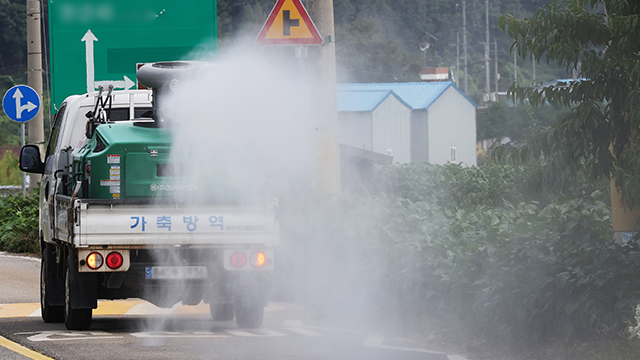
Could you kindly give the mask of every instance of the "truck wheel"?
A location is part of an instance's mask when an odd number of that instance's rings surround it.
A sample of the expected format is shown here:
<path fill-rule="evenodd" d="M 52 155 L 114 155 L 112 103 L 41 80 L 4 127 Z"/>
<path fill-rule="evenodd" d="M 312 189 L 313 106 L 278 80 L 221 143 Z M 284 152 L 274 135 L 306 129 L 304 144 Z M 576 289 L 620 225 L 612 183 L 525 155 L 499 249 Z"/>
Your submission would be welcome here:
<path fill-rule="evenodd" d="M 234 316 L 234 308 L 233 303 L 210 303 L 209 306 L 211 315 L 214 321 L 228 321 L 233 320 Z"/>
<path fill-rule="evenodd" d="M 235 308 L 236 322 L 239 328 L 258 328 L 262 325 L 264 313 L 264 306 L 262 302 L 253 300 L 245 302 L 239 301 L 235 303 Z"/>
<path fill-rule="evenodd" d="M 50 263 L 52 256 L 50 246 L 47 244 L 43 250 L 41 263 L 40 284 L 40 292 L 41 316 L 45 323 L 59 323 L 64 321 L 64 306 L 58 305 L 50 305 L 52 299 L 53 287 L 53 283 L 56 279 L 50 279 L 50 266 L 55 266 Z"/>
<path fill-rule="evenodd" d="M 65 325 L 68 330 L 85 330 L 90 327 L 92 320 L 92 309 L 73 309 L 71 306 L 71 298 L 74 294 L 72 293 L 70 275 L 70 271 L 71 261 L 68 260 L 66 265 L 65 286 L 65 300 L 64 309 Z"/>

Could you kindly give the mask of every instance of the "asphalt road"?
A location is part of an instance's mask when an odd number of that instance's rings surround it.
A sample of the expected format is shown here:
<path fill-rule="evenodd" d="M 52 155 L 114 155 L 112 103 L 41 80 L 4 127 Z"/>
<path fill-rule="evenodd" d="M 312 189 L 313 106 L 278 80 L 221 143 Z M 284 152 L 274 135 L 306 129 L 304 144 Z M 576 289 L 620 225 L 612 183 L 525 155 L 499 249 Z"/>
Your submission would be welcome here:
<path fill-rule="evenodd" d="M 33 258 L 15 256 L 0 252 L 0 304 L 39 302 L 39 281 L 40 263 L 39 259 Z"/>
<path fill-rule="evenodd" d="M 0 253 L 0 336 L 0 359 L 26 359 L 39 357 L 19 355 L 20 351 L 10 350 L 11 344 L 18 344 L 51 358 L 60 359 L 236 359 L 258 358 L 263 360 L 298 359 L 359 359 L 376 360 L 381 359 L 461 360 L 465 357 L 434 351 L 418 337 L 411 339 L 399 337 L 380 329 L 375 330 L 343 323 L 336 319 L 330 320 L 302 305 L 286 303 L 271 303 L 266 309 L 263 327 L 255 330 L 239 329 L 234 322 L 214 322 L 209 316 L 206 304 L 193 307 L 178 307 L 167 310 L 158 309 L 147 303 L 137 300 L 126 302 L 106 302 L 94 311 L 94 322 L 88 331 L 68 331 L 63 324 L 46 324 L 41 320 L 38 309 L 39 295 L 39 260 L 19 258 Z"/>

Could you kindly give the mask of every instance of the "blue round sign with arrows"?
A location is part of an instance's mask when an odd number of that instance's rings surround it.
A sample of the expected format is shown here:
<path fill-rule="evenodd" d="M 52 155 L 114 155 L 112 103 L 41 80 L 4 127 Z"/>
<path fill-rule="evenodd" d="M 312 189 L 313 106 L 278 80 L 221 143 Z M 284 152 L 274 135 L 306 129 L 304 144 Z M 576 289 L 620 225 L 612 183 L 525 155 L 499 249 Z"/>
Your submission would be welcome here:
<path fill-rule="evenodd" d="M 41 104 L 40 97 L 34 89 L 26 85 L 16 85 L 9 89 L 5 94 L 3 98 L 3 108 L 6 115 L 11 119 L 18 122 L 26 122 L 34 118 L 38 112 Z"/>

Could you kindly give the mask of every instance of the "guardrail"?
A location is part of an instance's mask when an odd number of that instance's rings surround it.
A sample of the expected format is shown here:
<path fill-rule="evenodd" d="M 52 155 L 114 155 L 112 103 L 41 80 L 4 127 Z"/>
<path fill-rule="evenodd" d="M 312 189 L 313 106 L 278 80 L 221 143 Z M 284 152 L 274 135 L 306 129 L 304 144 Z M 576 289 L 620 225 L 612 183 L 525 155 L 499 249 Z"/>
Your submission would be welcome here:
<path fill-rule="evenodd" d="M 18 185 L 2 185 L 4 186 L 0 186 L 0 197 L 5 197 L 9 195 L 18 195 L 22 192 L 22 187 Z"/>

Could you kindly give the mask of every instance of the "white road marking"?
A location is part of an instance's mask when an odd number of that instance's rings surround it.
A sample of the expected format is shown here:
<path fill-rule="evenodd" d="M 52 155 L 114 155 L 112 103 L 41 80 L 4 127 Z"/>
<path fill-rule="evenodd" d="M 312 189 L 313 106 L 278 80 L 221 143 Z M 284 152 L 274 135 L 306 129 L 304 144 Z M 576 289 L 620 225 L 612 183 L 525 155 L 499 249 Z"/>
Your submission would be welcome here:
<path fill-rule="evenodd" d="M 257 329 L 257 332 L 262 333 L 264 337 L 265 336 L 285 336 L 287 335 L 276 331 L 275 331 L 268 329 Z"/>
<path fill-rule="evenodd" d="M 181 332 L 159 331 L 152 331 L 150 332 L 143 332 L 131 333 L 130 335 L 135 337 L 142 338 L 225 338 L 229 336 L 217 333 L 203 331 L 195 332 Z"/>
<path fill-rule="evenodd" d="M 30 335 L 26 339 L 34 342 L 53 341 L 88 340 L 103 339 L 112 339 L 123 338 L 127 335 L 139 338 L 227 338 L 231 336 L 219 332 L 217 333 L 206 331 L 183 332 L 159 331 L 139 332 L 120 335 L 117 335 L 103 331 L 40 331 L 38 332 L 22 332 L 14 333 L 14 335 Z M 443 352 L 426 350 L 426 349 L 391 346 L 384 345 L 385 337 L 378 335 L 367 335 L 363 341 L 361 346 L 392 350 L 406 351 L 442 355 L 446 356 L 448 360 L 467 360 L 466 356 L 455 354 L 447 354 Z M 272 337 L 287 336 L 286 334 L 269 329 L 254 329 L 248 330 L 235 329 L 231 330 L 223 330 L 228 334 L 239 337 Z M 289 326 L 284 328 L 288 331 L 306 336 L 320 336 L 321 334 L 307 329 L 303 327 L 293 326 Z M 300 322 L 294 320 L 285 322 L 286 325 L 298 325 L 302 323 Z"/>
<path fill-rule="evenodd" d="M 112 334 L 102 331 L 44 331 L 32 336 L 28 337 L 26 339 L 34 342 L 47 341 L 58 341 L 81 340 L 110 339 L 121 338 L 125 336 L 115 336 Z"/>
<path fill-rule="evenodd" d="M 286 330 L 303 335 L 308 336 L 319 336 L 322 334 L 300 327 L 285 327 Z"/>
<path fill-rule="evenodd" d="M 361 345 L 365 347 L 370 347 L 383 349 L 405 351 L 433 354 L 438 355 L 442 355 L 446 356 L 450 360 L 467 360 L 467 358 L 461 355 L 450 355 L 443 352 L 437 351 L 433 351 L 424 349 L 392 346 L 383 345 L 384 339 L 386 339 L 382 336 L 376 335 L 367 335 Z"/>
<path fill-rule="evenodd" d="M 225 330 L 226 332 L 235 336 L 244 337 L 267 337 L 272 336 L 270 337 L 281 336 L 286 336 L 286 334 L 267 329 L 256 329 L 254 330 L 248 330 L 250 331 L 242 330 Z"/>
<path fill-rule="evenodd" d="M 286 320 L 283 324 L 284 328 L 289 331 L 307 336 L 320 336 L 321 334 L 317 332 L 309 330 L 302 325 L 302 321 L 300 320 Z"/>

